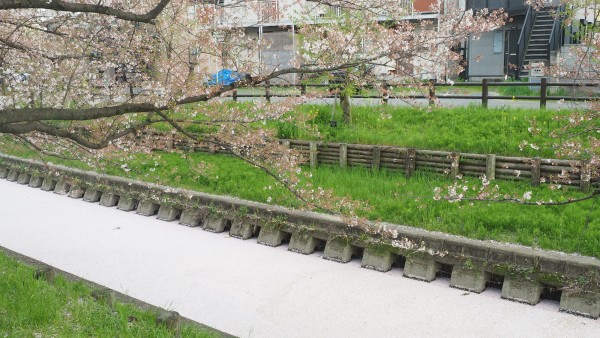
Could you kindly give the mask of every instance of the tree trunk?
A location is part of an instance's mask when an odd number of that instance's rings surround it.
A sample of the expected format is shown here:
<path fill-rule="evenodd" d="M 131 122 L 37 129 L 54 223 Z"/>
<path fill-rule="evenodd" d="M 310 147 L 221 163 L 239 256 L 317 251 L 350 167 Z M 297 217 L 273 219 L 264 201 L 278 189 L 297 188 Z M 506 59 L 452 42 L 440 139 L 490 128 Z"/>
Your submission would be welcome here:
<path fill-rule="evenodd" d="M 343 113 L 343 119 L 346 124 L 351 125 L 352 123 L 352 119 L 350 103 L 350 96 L 345 90 L 340 93 L 340 103 Z"/>

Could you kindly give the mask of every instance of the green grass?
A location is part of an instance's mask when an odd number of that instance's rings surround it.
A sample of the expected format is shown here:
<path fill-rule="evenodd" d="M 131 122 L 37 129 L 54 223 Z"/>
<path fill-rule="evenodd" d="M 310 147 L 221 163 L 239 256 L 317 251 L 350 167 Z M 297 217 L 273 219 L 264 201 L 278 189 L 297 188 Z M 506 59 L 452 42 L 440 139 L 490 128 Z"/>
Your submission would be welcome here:
<path fill-rule="evenodd" d="M 379 219 L 391 222 L 478 239 L 488 239 L 568 252 L 577 252 L 587 255 L 600 257 L 600 208 L 595 208 L 592 201 L 564 206 L 529 206 L 510 203 L 488 203 L 478 202 L 472 205 L 433 201 L 432 192 L 435 187 L 444 185 L 444 179 L 435 174 L 419 172 L 407 180 L 402 174 L 384 171 L 377 173 L 373 173 L 366 169 L 356 168 L 343 171 L 333 167 L 321 167 L 313 171 L 313 177 L 315 184 L 334 189 L 337 195 L 348 195 L 358 200 L 367 201 L 374 209 L 363 214 L 370 219 Z M 504 192 L 517 192 L 532 191 L 536 198 L 557 200 L 563 192 L 558 193 L 547 186 L 535 188 L 526 183 L 496 181 Z M 577 196 L 581 193 L 573 191 L 566 193 L 572 196 Z M 474 178 L 470 178 L 471 183 L 478 180 Z"/>
<path fill-rule="evenodd" d="M 569 110 L 549 110 L 502 108 L 485 109 L 479 106 L 447 108 L 431 108 L 384 106 L 352 106 L 353 123 L 350 125 L 343 123 L 341 107 L 336 107 L 333 119 L 337 121 L 337 127 L 331 127 L 332 113 L 332 105 L 302 105 L 290 113 L 290 117 L 300 114 L 314 116 L 307 124 L 273 121 L 266 125 L 276 130 L 277 137 L 284 138 L 354 143 L 389 145 L 422 149 L 442 150 L 469 153 L 493 153 L 499 155 L 555 158 L 554 146 L 564 141 L 550 134 L 566 123 L 555 118 L 570 114 Z M 198 105 L 198 109 L 191 105 L 186 108 L 186 112 L 221 109 L 225 112 L 229 108 L 244 108 L 252 106 L 251 102 L 236 103 L 227 101 L 219 105 Z M 202 134 L 217 128 L 197 125 L 186 125 L 187 130 Z M 172 129 L 165 123 L 154 124 L 155 129 L 167 131 Z M 523 141 L 537 145 L 539 150 L 528 146 L 521 150 L 519 146 Z M 533 123 L 540 130 L 533 136 L 529 130 Z M 171 118 L 183 118 L 183 113 L 174 113 Z M 200 112 L 195 118 L 199 120 L 206 119 Z"/>
<path fill-rule="evenodd" d="M 365 201 L 371 206 L 371 210 L 361 211 L 360 215 L 373 220 L 381 220 L 435 231 L 439 231 L 479 239 L 488 239 L 568 252 L 575 252 L 600 258 L 600 209 L 590 201 L 563 206 L 528 206 L 511 203 L 476 203 L 472 206 L 433 200 L 433 189 L 450 183 L 447 178 L 435 173 L 418 172 L 407 180 L 402 173 L 383 171 L 375 173 L 363 168 L 349 168 L 345 170 L 329 166 L 322 166 L 312 170 L 312 182 L 317 186 L 332 189 L 338 197 L 348 196 L 356 200 Z M 146 155 L 139 154 L 127 163 L 131 171 L 125 174 L 118 163 L 107 167 L 107 173 L 216 194 L 225 194 L 265 203 L 271 198 L 271 203 L 293 207 L 299 206 L 299 202 L 270 177 L 252 166 L 232 157 L 195 153 L 186 156 L 178 153 L 158 153 L 159 159 L 151 159 Z M 503 193 L 521 193 L 533 190 L 533 198 L 558 200 L 567 196 L 574 198 L 584 195 L 576 190 L 552 190 L 546 185 L 532 187 L 526 182 L 493 181 L 500 186 Z M 200 175 L 192 169 L 204 166 Z M 477 178 L 466 178 L 475 184 Z M 78 167 L 89 169 L 79 163 Z"/>
<path fill-rule="evenodd" d="M 448 184 L 449 180 L 439 174 L 418 172 L 408 180 L 403 174 L 385 171 L 375 173 L 363 168 L 351 168 L 344 170 L 330 166 L 321 166 L 312 170 L 312 182 L 317 186 L 332 189 L 338 197 L 348 196 L 355 200 L 366 201 L 373 209 L 358 214 L 372 220 L 380 220 L 480 239 L 490 239 L 594 256 L 600 257 L 600 208 L 593 209 L 593 202 L 584 202 L 561 207 L 520 205 L 511 203 L 477 203 L 472 206 L 433 200 L 433 189 Z M 297 207 L 300 202 L 268 176 L 252 166 L 232 157 L 195 153 L 185 157 L 175 153 L 161 153 L 158 165 L 139 154 L 134 161 L 129 161 L 131 177 L 216 194 L 226 194 L 265 203 L 271 198 L 273 204 Z M 534 198 L 559 200 L 563 194 L 575 197 L 584 195 L 574 189 L 567 192 L 551 190 L 545 185 L 535 188 L 526 182 L 505 182 L 495 181 L 505 193 L 532 191 Z M 203 175 L 193 174 L 189 170 L 202 163 L 208 166 Z M 117 167 L 111 167 L 109 174 L 124 175 L 123 171 Z M 153 174 L 148 174 L 151 168 L 155 168 Z M 468 178 L 474 184 L 477 178 Z M 586 225 L 589 216 L 590 222 Z"/>
<path fill-rule="evenodd" d="M 438 108 L 430 111 L 421 108 L 377 107 L 352 106 L 353 125 L 342 124 L 341 109 L 337 108 L 333 119 L 339 122 L 336 128 L 330 125 L 332 107 L 323 105 L 309 105 L 299 108 L 301 113 L 310 113 L 317 116 L 309 123 L 311 128 L 281 122 L 277 123 L 278 137 L 284 138 L 320 140 L 354 143 L 377 144 L 461 152 L 490 153 L 501 155 L 556 157 L 551 145 L 561 141 L 550 136 L 550 132 L 560 126 L 560 122 L 555 120 L 552 116 L 568 112 L 516 109 L 485 109 L 474 106 L 458 108 Z M 520 150 L 519 145 L 524 140 L 539 145 L 546 145 L 537 150 L 530 147 Z M 528 130 L 533 120 L 541 131 L 538 135 L 531 135 Z M 317 135 L 315 128 L 319 131 Z"/>
<path fill-rule="evenodd" d="M 70 282 L 58 275 L 52 284 L 33 278 L 33 267 L 20 263 L 0 251 L 0 336 L 5 337 L 173 337 L 166 327 L 155 325 L 156 316 L 151 312 L 142 310 L 130 304 L 125 304 L 115 301 L 112 307 L 108 303 L 95 301 L 91 295 L 92 290 L 82 282 Z M 216 337 L 212 333 L 183 323 L 181 330 L 181 337 Z"/>
<path fill-rule="evenodd" d="M 586 97 L 598 97 L 598 92 L 596 88 L 590 87 L 566 87 L 548 86 L 546 92 L 548 96 Z M 490 91 L 497 91 L 499 95 L 514 96 L 528 96 L 539 97 L 540 93 L 539 81 L 538 85 L 534 84 L 521 86 L 496 86 L 490 87 Z"/>

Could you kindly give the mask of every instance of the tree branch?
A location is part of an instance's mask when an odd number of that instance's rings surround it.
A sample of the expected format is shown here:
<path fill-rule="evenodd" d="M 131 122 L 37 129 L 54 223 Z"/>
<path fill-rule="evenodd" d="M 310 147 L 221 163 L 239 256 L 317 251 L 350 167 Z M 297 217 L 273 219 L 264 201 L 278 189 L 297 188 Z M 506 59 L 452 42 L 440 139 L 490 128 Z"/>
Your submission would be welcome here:
<path fill-rule="evenodd" d="M 101 149 L 107 147 L 111 141 L 115 140 L 142 129 L 151 124 L 157 122 L 156 120 L 146 120 L 130 127 L 107 135 L 102 139 L 98 141 L 91 140 L 69 130 L 38 122 L 35 122 L 23 124 L 18 124 L 0 125 L 0 133 L 9 133 L 15 135 L 19 135 L 37 131 L 49 135 L 71 140 L 84 147 L 91 149 Z"/>
<path fill-rule="evenodd" d="M 90 4 L 66 2 L 61 0 L 2 0 L 0 3 L 0 10 L 19 9 L 47 9 L 51 10 L 76 13 L 77 12 L 102 14 L 128 21 L 148 23 L 153 23 L 156 18 L 163 10 L 170 0 L 161 0 L 154 8 L 143 14 L 138 14 L 131 12 L 118 9 L 114 7 L 97 4 Z"/>
<path fill-rule="evenodd" d="M 505 202 L 518 203 L 523 205 L 548 206 L 560 206 L 585 201 L 600 196 L 600 189 L 596 189 L 589 194 L 583 197 L 560 202 L 551 202 L 537 201 L 533 202 L 529 201 L 525 201 L 515 198 L 488 199 L 468 198 L 464 198 L 460 199 L 456 198 L 443 198 L 449 201 L 458 201 L 481 202 L 493 202 L 498 203 Z"/>

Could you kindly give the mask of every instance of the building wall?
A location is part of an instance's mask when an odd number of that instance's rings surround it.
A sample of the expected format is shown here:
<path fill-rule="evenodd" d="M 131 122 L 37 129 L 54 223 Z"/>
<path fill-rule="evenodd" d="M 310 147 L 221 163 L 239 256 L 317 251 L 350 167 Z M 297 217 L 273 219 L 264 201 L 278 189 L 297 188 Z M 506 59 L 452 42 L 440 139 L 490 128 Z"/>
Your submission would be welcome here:
<path fill-rule="evenodd" d="M 274 31 L 263 33 L 262 38 L 270 44 L 268 48 L 262 50 L 260 54 L 262 72 L 270 72 L 292 67 L 292 60 L 294 56 L 294 39 L 292 31 Z M 282 76 L 273 82 L 286 82 L 295 83 L 297 75 L 290 74 Z"/>
<path fill-rule="evenodd" d="M 498 32 L 502 33 L 502 31 L 496 31 L 492 32 L 487 32 L 482 34 L 480 40 L 469 40 L 468 63 L 468 73 L 470 79 L 486 77 L 503 77 L 505 73 L 504 60 L 504 49 L 502 44 L 499 52 L 494 52 L 494 35 Z"/>

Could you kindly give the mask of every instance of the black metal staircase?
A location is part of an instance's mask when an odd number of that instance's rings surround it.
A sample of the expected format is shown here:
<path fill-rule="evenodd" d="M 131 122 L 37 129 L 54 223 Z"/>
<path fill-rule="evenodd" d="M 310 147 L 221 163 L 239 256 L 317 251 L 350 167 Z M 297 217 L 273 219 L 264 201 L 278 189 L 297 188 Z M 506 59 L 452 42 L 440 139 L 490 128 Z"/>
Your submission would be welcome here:
<path fill-rule="evenodd" d="M 563 29 L 560 16 L 562 8 L 557 7 L 534 9 L 530 7 L 526 16 L 519 40 L 519 70 L 520 68 L 519 77 L 530 77 L 530 65 L 538 63 L 542 63 L 547 67 L 550 63 L 550 53 L 558 49 L 562 46 L 562 33 Z"/>

